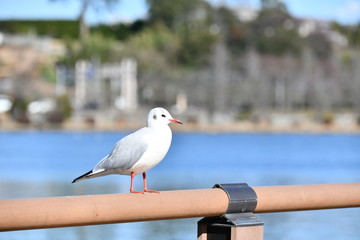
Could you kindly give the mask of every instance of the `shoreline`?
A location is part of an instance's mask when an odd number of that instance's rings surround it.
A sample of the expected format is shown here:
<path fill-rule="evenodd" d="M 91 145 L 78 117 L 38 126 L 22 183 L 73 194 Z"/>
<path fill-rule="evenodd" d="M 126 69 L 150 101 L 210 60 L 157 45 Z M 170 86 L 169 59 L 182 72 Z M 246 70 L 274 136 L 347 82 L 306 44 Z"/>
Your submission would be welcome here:
<path fill-rule="evenodd" d="M 265 123 L 239 122 L 224 124 L 202 124 L 186 123 L 185 121 L 184 125 L 179 126 L 175 125 L 170 126 L 174 133 L 214 133 L 212 134 L 220 133 L 262 133 L 287 134 L 285 133 L 294 134 L 360 134 L 360 126 L 357 125 L 341 126 L 333 124 L 325 124 L 315 123 L 292 126 L 278 126 L 273 124 Z M 7 124 L 1 123 L 0 126 L 0 132 L 10 132 L 33 131 L 48 131 L 81 132 L 105 132 L 134 131 L 145 126 L 145 124 L 135 123 L 102 123 L 96 124 L 68 122 L 60 124 L 45 124 L 40 126 L 36 126 L 31 124 L 21 124 L 12 122 Z"/>

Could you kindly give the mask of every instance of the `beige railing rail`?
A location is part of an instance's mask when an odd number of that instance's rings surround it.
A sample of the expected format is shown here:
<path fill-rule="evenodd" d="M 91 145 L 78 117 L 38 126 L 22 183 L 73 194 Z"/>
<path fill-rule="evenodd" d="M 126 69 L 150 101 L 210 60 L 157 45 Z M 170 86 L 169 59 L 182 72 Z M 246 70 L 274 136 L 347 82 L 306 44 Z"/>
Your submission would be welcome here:
<path fill-rule="evenodd" d="M 32 199 L 20 199 L 0 200 L 0 231 L 4 231 L 60 227 L 90 225 L 155 220 L 218 216 L 223 214 L 227 209 L 229 201 L 227 194 L 221 189 L 182 190 L 178 191 L 165 191 L 158 194 L 151 193 L 141 194 L 117 194 L 59 197 Z M 339 208 L 360 207 L 360 183 L 348 183 L 342 184 L 297 185 L 279 186 L 253 187 L 258 198 L 255 213 L 293 211 Z"/>

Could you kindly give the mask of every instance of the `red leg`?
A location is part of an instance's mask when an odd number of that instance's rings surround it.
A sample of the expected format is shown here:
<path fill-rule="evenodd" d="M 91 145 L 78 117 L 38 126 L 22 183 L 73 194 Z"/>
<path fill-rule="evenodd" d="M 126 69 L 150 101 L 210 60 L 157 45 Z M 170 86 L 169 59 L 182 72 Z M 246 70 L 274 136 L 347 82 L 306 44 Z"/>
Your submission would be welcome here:
<path fill-rule="evenodd" d="M 143 192 L 133 190 L 133 182 L 134 178 L 134 174 L 132 171 L 131 176 L 130 191 L 132 193 L 139 193 L 143 194 Z"/>
<path fill-rule="evenodd" d="M 155 193 L 160 193 L 158 191 L 154 190 L 148 190 L 147 187 L 146 178 L 146 174 L 144 171 L 143 176 L 144 188 L 144 192 Z"/>

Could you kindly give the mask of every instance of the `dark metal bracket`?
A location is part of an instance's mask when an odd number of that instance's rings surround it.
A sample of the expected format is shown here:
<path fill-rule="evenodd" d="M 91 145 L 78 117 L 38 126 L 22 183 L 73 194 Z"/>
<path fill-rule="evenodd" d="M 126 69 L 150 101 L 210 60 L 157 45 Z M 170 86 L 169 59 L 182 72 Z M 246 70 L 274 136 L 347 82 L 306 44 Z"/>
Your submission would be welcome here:
<path fill-rule="evenodd" d="M 240 227 L 257 226 L 261 226 L 265 224 L 253 214 L 257 204 L 257 196 L 254 190 L 245 183 L 240 183 L 238 184 L 218 184 L 214 185 L 214 188 L 219 188 L 225 191 L 229 199 L 229 203 L 228 208 L 225 213 L 221 216 L 215 217 L 210 217 L 204 218 L 197 223 L 199 224 L 205 224 L 210 226 L 219 227 Z"/>

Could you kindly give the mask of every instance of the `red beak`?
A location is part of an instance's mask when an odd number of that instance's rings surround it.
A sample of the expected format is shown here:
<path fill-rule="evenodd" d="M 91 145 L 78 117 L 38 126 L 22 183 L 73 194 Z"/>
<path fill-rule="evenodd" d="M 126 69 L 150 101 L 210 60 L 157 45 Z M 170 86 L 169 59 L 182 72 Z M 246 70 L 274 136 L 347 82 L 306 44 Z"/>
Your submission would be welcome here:
<path fill-rule="evenodd" d="M 174 123 L 183 124 L 182 122 L 176 119 L 169 119 L 170 122 Z"/>

